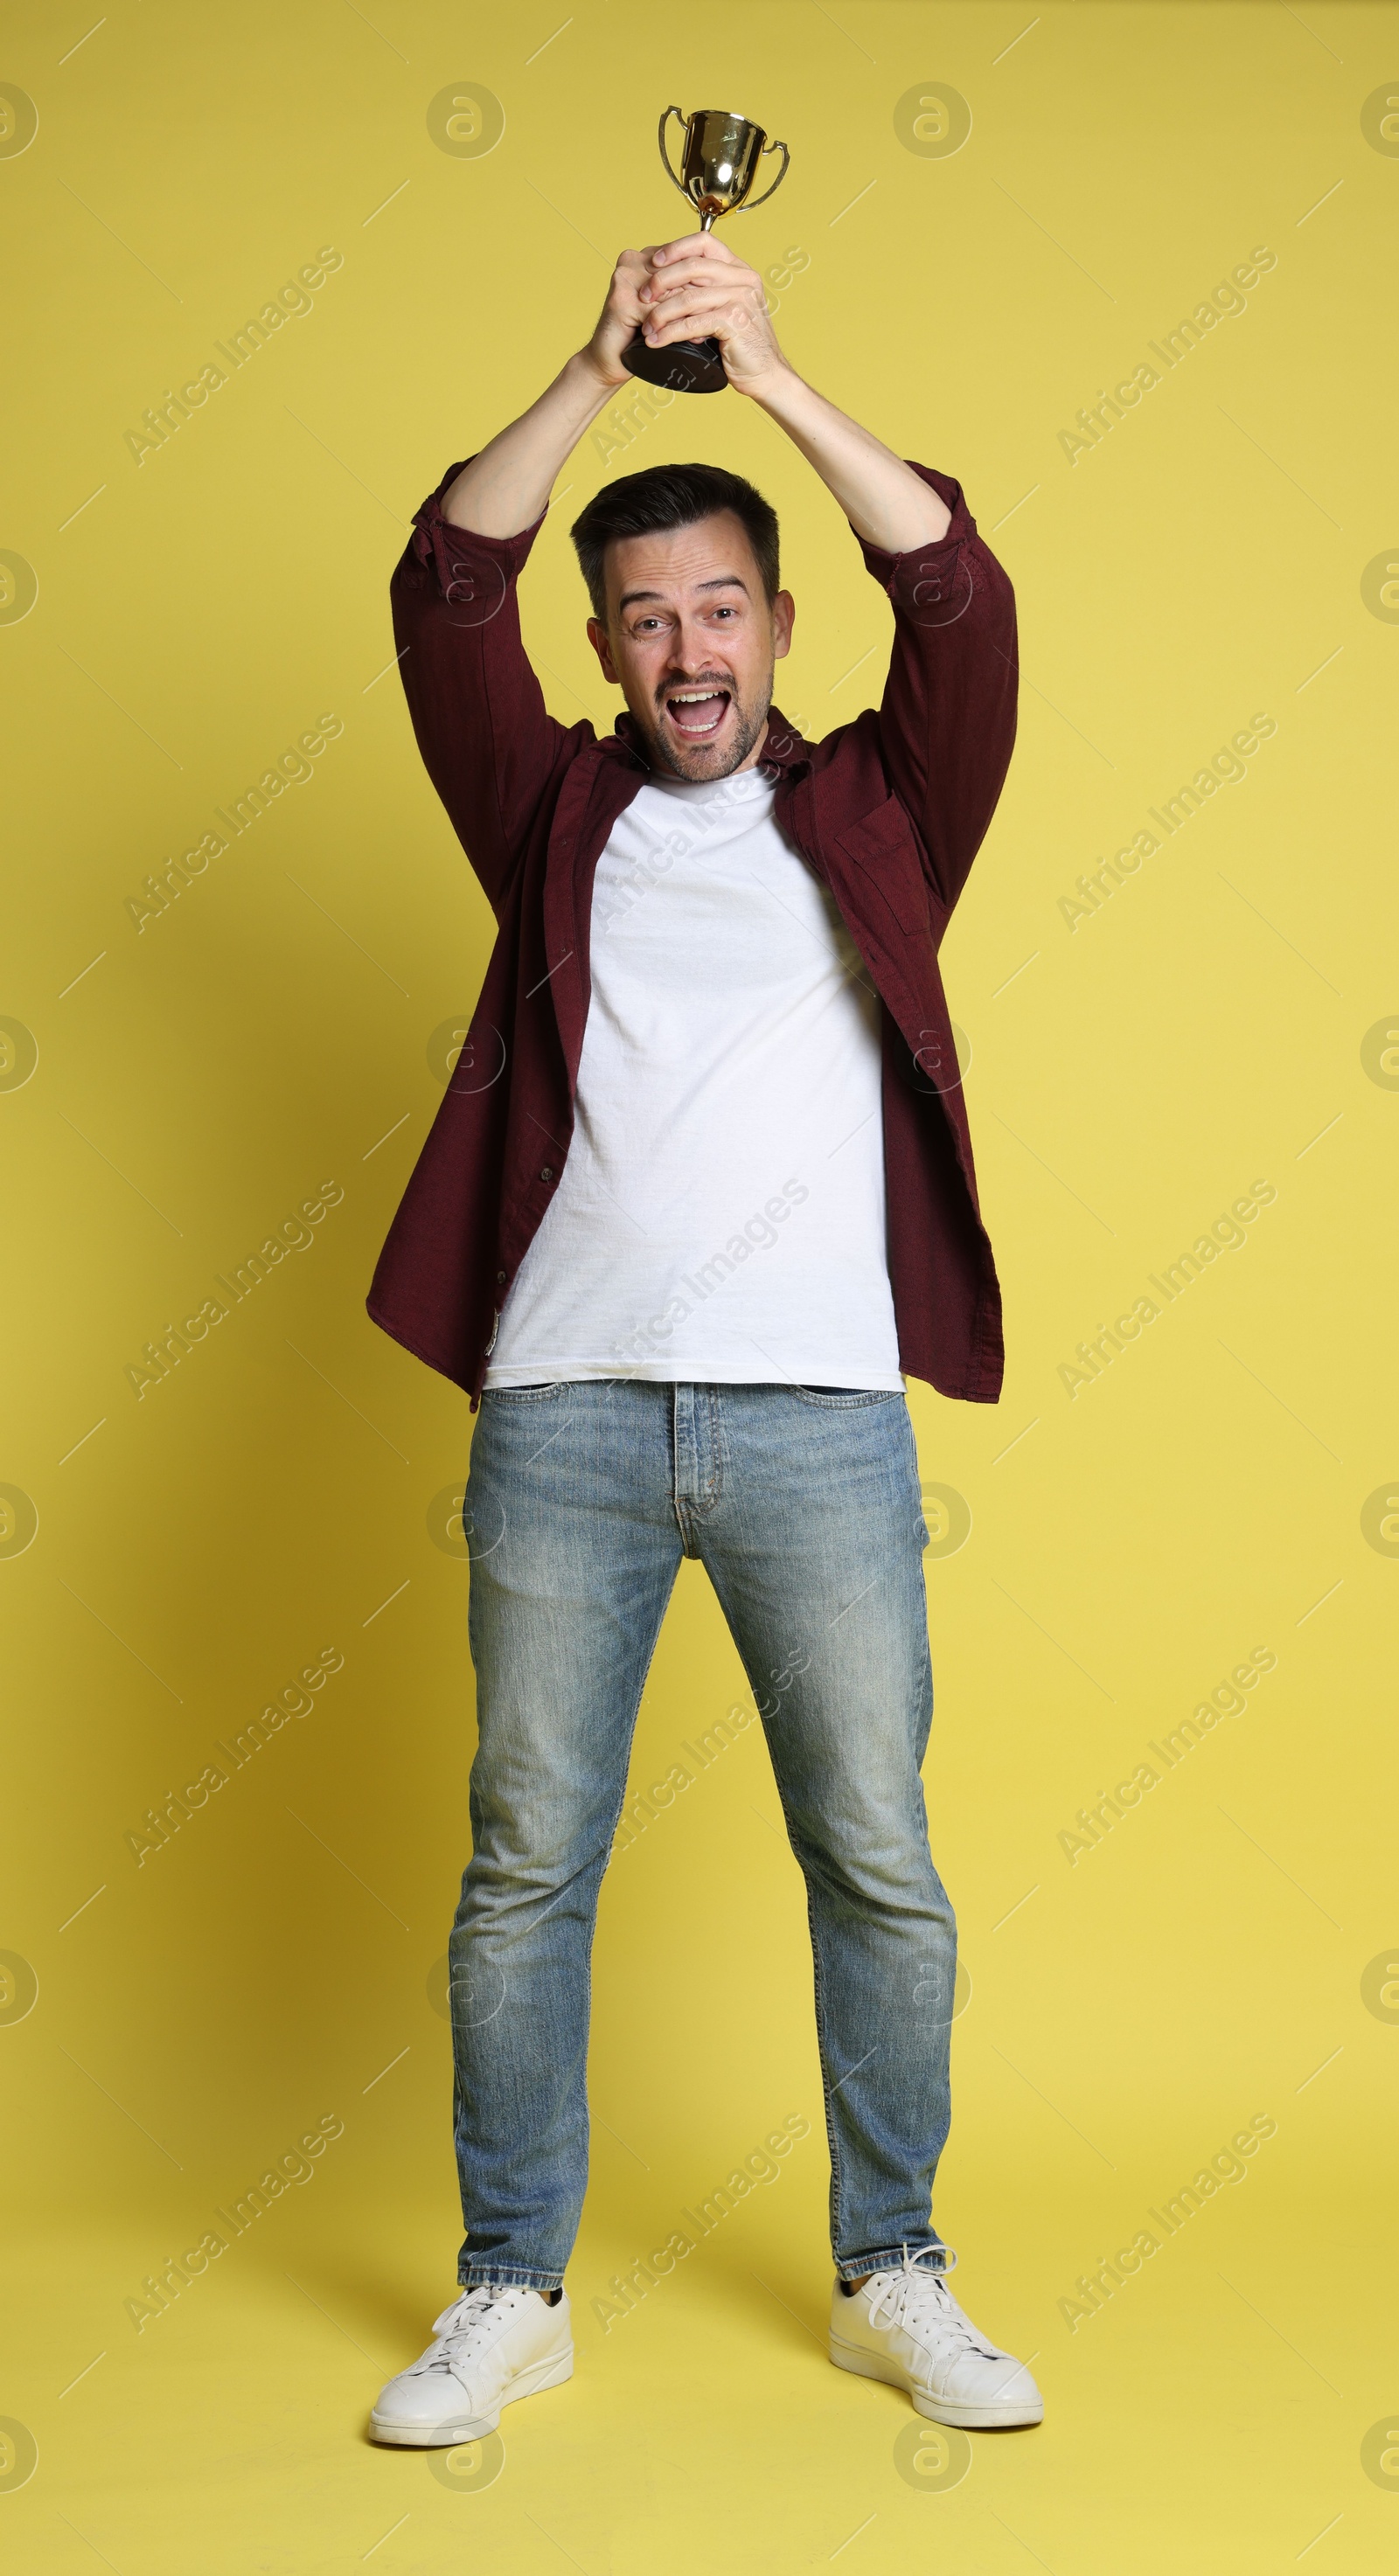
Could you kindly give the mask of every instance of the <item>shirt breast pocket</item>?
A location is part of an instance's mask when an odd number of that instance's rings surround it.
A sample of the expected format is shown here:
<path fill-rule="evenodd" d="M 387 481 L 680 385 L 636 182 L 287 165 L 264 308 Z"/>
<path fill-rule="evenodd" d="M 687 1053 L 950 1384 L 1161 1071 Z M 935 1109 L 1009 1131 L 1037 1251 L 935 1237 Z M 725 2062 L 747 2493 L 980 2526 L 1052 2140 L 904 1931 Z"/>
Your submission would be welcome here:
<path fill-rule="evenodd" d="M 838 836 L 838 845 L 872 883 L 903 932 L 909 936 L 927 936 L 931 926 L 928 888 L 911 822 L 897 797 L 892 796 Z"/>

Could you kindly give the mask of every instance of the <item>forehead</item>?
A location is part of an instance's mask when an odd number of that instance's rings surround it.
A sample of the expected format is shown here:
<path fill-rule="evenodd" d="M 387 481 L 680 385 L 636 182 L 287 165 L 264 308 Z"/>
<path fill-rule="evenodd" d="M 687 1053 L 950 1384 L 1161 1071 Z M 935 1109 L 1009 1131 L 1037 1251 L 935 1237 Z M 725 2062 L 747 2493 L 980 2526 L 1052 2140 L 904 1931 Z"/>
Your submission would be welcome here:
<path fill-rule="evenodd" d="M 624 595 L 639 590 L 654 591 L 662 598 L 673 599 L 725 579 L 741 581 L 751 599 L 762 597 L 758 567 L 748 535 L 735 513 L 725 510 L 683 527 L 614 539 L 607 546 L 604 565 L 608 605 L 614 607 Z"/>

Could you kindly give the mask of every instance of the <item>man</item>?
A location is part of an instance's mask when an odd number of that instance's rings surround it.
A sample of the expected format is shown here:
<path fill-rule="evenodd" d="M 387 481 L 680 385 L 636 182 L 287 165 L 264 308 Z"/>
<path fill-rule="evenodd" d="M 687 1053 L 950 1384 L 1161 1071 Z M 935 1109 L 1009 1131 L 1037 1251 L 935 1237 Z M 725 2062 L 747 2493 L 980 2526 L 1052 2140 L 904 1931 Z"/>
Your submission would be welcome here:
<path fill-rule="evenodd" d="M 930 1859 L 920 1772 L 932 1712 L 919 1480 L 902 1372 L 976 1402 L 1000 1391 L 1000 1311 L 935 951 L 996 802 L 1014 739 L 1013 596 L 951 479 L 902 461 L 798 378 L 776 343 L 758 276 L 711 235 L 621 257 L 595 332 L 536 403 L 425 502 L 392 586 L 402 674 L 421 753 L 499 921 L 478 1011 L 376 1271 L 369 1312 L 480 1404 L 464 1511 L 480 1739 L 469 1786 L 474 1847 L 450 1944 L 455 2137 L 466 2231 L 455 2297 L 422 2358 L 380 2393 L 371 2428 L 386 2443 L 448 2445 L 493 2429 L 501 2407 L 572 2374 L 564 2275 L 586 2187 L 589 1966 L 596 1902 L 624 1794 L 633 1722 L 681 1556 L 704 1562 L 750 1676 L 809 1904 L 832 2184 L 832 2361 L 907 2389 L 922 2414 L 965 2427 L 1036 2423 L 1043 2405 L 1027 2370 L 976 2330 L 946 2287 L 953 2257 L 930 2222 L 932 2183 L 947 2130 L 954 1915 Z M 883 705 L 811 745 L 771 707 L 773 672 L 793 629 L 772 511 L 749 483 L 710 466 L 658 467 L 600 491 L 572 530 L 593 605 L 588 636 L 628 709 L 610 739 L 551 718 L 521 646 L 514 586 L 567 455 L 628 377 L 620 353 L 639 325 L 652 345 L 713 333 L 732 386 L 783 427 L 837 499 L 896 615 Z"/>

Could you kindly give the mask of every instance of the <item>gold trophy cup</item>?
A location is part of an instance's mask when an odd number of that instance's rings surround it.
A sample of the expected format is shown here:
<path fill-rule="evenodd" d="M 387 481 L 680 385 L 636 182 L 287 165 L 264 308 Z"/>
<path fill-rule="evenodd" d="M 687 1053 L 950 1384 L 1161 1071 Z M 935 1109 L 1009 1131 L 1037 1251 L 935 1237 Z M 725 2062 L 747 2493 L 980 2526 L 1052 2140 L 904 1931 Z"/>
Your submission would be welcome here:
<path fill-rule="evenodd" d="M 768 142 L 764 129 L 735 113 L 700 109 L 687 118 L 672 104 L 662 113 L 658 130 L 659 149 L 668 175 L 700 217 L 700 230 L 709 231 L 720 215 L 765 203 L 785 176 L 790 158 L 785 142 Z M 718 392 L 728 385 L 719 343 L 714 337 L 650 348 L 638 332 L 622 353 L 629 371 L 652 383 L 691 393 Z M 773 152 L 782 153 L 781 168 L 760 197 L 750 196 L 762 158 Z M 667 151 L 667 125 L 672 116 L 681 124 L 685 136 L 680 175 L 672 168 Z"/>

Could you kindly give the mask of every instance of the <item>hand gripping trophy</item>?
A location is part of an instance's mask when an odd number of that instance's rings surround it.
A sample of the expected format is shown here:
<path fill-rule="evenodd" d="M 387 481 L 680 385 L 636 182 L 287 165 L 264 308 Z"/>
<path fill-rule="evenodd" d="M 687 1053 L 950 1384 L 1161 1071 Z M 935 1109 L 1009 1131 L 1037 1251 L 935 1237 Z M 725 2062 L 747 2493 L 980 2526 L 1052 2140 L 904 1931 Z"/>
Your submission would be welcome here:
<path fill-rule="evenodd" d="M 659 149 L 668 176 L 699 214 L 701 230 L 710 231 L 721 214 L 754 209 L 769 198 L 786 175 L 790 157 L 785 142 L 768 141 L 764 130 L 736 113 L 698 109 L 687 120 L 673 104 L 662 113 L 658 130 Z M 649 347 L 639 332 L 622 353 L 630 372 L 656 384 L 691 393 L 712 393 L 725 389 L 728 383 L 718 340 L 679 341 L 659 348 Z M 672 168 L 667 151 L 667 124 L 673 116 L 681 124 L 685 136 L 680 175 Z M 783 160 L 774 180 L 758 197 L 750 196 L 762 158 L 779 151 Z"/>

